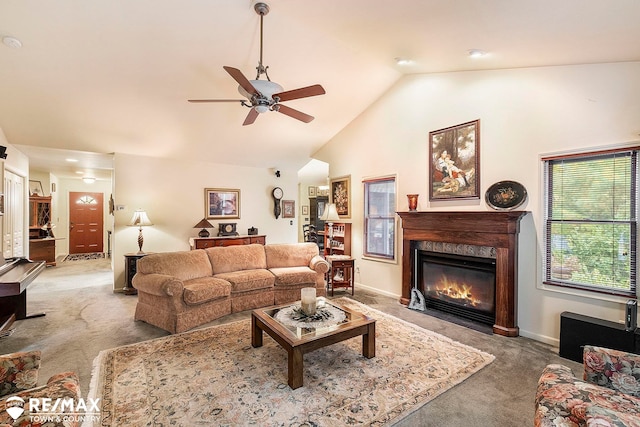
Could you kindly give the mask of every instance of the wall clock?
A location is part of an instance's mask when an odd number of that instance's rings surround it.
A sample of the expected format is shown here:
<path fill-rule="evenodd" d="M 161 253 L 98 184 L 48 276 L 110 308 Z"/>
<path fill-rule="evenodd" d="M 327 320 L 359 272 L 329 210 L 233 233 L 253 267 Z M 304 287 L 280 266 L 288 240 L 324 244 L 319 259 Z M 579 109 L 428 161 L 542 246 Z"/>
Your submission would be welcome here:
<path fill-rule="evenodd" d="M 237 231 L 236 230 L 237 223 L 219 223 L 219 229 L 218 236 L 235 236 L 239 235 Z"/>
<path fill-rule="evenodd" d="M 275 187 L 272 192 L 272 196 L 274 200 L 274 214 L 276 219 L 279 218 L 281 211 L 281 207 L 280 202 L 283 196 L 283 190 L 279 187 Z"/>

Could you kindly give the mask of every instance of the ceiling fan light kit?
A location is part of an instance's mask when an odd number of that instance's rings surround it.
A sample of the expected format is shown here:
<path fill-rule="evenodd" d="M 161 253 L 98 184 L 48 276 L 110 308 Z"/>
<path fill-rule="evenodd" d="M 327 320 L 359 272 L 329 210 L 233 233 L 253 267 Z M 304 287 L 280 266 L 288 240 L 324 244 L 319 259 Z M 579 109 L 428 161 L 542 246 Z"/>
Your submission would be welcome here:
<path fill-rule="evenodd" d="M 229 66 L 223 66 L 224 70 L 239 84 L 238 90 L 246 99 L 192 99 L 187 101 L 194 103 L 219 102 L 238 102 L 242 105 L 251 108 L 243 124 L 244 125 L 252 124 L 261 113 L 272 111 L 278 112 L 306 123 L 311 122 L 314 117 L 279 103 L 281 102 L 325 94 L 324 88 L 318 84 L 288 91 L 284 91 L 282 86 L 270 80 L 267 72 L 268 66 L 263 66 L 263 17 L 270 12 L 267 3 L 259 2 L 254 5 L 255 12 L 260 16 L 260 56 L 257 68 L 257 75 L 255 80 L 248 80 L 240 70 Z M 265 76 L 267 80 L 260 80 L 261 75 Z"/>

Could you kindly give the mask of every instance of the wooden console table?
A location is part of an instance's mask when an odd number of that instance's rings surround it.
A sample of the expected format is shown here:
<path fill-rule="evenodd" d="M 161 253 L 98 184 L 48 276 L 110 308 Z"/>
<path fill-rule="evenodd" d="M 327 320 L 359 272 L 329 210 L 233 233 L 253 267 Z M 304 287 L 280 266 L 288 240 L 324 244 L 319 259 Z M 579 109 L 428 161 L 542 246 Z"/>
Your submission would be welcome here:
<path fill-rule="evenodd" d="M 225 236 L 201 238 L 189 238 L 190 250 L 199 249 L 205 249 L 211 247 L 219 247 L 237 245 L 262 244 L 262 245 L 266 244 L 266 235 L 244 235 L 240 236 Z"/>
<path fill-rule="evenodd" d="M 326 256 L 325 259 L 331 264 L 328 273 L 327 284 L 328 288 L 331 292 L 331 296 L 334 296 L 334 288 L 351 288 L 352 295 L 354 295 L 354 271 L 355 269 L 354 264 L 355 260 L 348 256 L 334 255 L 336 256 Z"/>

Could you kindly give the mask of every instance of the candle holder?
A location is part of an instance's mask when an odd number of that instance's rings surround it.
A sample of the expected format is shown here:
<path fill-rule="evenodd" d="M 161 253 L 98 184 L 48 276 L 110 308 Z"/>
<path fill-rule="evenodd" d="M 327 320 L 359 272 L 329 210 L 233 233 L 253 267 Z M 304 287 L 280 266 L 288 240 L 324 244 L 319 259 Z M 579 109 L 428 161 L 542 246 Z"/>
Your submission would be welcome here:
<path fill-rule="evenodd" d="M 408 194 L 407 197 L 408 199 L 409 211 L 416 211 L 417 207 L 418 199 L 419 195 L 417 194 Z"/>
<path fill-rule="evenodd" d="M 301 288 L 301 308 L 304 313 L 308 316 L 312 316 L 316 314 L 316 289 L 311 287 L 306 288 Z"/>

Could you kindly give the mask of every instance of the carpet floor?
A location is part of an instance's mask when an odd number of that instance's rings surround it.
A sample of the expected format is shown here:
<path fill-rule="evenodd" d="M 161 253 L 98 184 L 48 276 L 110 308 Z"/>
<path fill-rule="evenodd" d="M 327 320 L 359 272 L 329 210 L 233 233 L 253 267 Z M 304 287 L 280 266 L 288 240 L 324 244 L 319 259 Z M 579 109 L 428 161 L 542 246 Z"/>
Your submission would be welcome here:
<path fill-rule="evenodd" d="M 147 425 L 165 425 L 186 426 L 205 425 L 312 426 L 391 425 L 442 393 L 458 384 L 493 361 L 494 356 L 404 321 L 347 298 L 339 298 L 336 302 L 376 319 L 376 358 L 368 359 L 361 355 L 362 337 L 357 337 L 310 352 L 304 356 L 304 387 L 293 390 L 287 385 L 287 352 L 267 335 L 261 348 L 251 348 L 251 323 L 249 319 L 103 351 L 96 359 L 90 398 L 99 397 L 102 405 L 100 426 Z"/>

